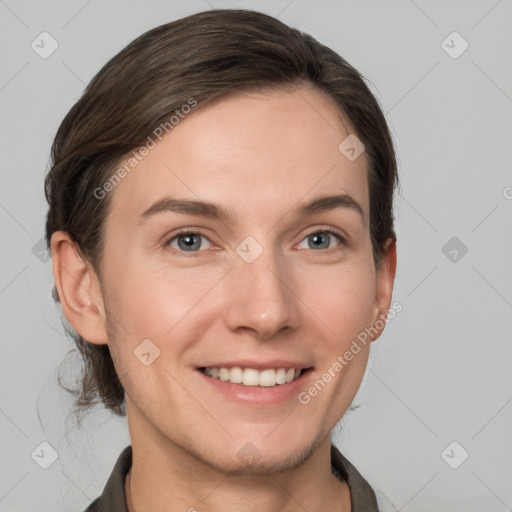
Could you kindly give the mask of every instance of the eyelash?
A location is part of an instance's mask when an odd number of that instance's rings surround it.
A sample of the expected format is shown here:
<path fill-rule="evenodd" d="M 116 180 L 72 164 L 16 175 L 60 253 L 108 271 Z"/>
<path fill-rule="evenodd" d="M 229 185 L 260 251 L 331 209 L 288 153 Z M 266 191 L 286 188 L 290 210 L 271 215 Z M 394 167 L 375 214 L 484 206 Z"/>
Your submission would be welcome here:
<path fill-rule="evenodd" d="M 187 257 L 197 257 L 207 249 L 201 249 L 198 251 L 184 251 L 172 248 L 170 248 L 170 243 L 180 236 L 189 235 L 198 235 L 207 239 L 211 243 L 212 243 L 206 235 L 199 230 L 195 231 L 187 228 L 176 233 L 165 241 L 164 247 L 171 249 L 171 251 Z M 325 253 L 330 253 L 334 250 L 340 250 L 338 245 L 344 245 L 346 240 L 342 232 L 334 228 L 318 228 L 305 235 L 298 245 L 310 236 L 319 233 L 327 233 L 339 239 L 340 243 L 334 247 L 319 250 L 307 249 L 311 251 Z"/>

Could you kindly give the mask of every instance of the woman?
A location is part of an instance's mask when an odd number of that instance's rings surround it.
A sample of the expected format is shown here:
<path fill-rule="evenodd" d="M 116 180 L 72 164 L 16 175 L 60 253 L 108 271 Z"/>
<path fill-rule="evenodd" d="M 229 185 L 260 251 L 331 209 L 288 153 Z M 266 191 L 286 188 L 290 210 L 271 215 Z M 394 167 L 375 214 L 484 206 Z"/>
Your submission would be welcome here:
<path fill-rule="evenodd" d="M 135 511 L 186 510 L 310 510 L 377 511 L 377 503 L 371 486 L 330 441 L 330 433 L 352 402 L 363 377 L 371 342 L 381 335 L 390 306 L 396 266 L 396 237 L 393 225 L 393 192 L 398 180 L 391 136 L 379 106 L 358 72 L 341 57 L 311 37 L 264 14 L 245 10 L 210 10 L 158 27 L 137 38 L 106 64 L 62 122 L 52 147 L 52 166 L 45 182 L 49 209 L 45 234 L 51 251 L 57 297 L 85 362 L 81 389 L 77 391 L 77 405 L 87 407 L 98 401 L 118 415 L 127 414 L 131 443 L 121 454 L 102 494 L 87 510 Z"/>

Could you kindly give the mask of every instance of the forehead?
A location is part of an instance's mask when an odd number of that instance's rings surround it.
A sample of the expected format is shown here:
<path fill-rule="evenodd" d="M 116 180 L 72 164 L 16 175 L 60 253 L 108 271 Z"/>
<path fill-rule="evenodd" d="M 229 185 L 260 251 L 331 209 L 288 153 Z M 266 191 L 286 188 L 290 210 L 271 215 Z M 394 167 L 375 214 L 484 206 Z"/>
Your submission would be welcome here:
<path fill-rule="evenodd" d="M 115 189 L 111 215 L 121 214 L 125 220 L 135 222 L 140 214 L 154 202 L 167 196 L 174 196 L 225 204 L 229 210 L 260 211 L 260 221 L 265 216 L 282 215 L 283 210 L 290 209 L 300 201 L 306 202 L 315 196 L 346 192 L 360 203 L 364 211 L 368 211 L 367 164 L 364 152 L 352 162 L 339 149 L 339 145 L 354 132 L 348 119 L 340 113 L 332 99 L 308 85 L 291 91 L 269 90 L 233 95 L 203 109 L 199 107 L 180 119 L 170 132 L 155 144 Z"/>

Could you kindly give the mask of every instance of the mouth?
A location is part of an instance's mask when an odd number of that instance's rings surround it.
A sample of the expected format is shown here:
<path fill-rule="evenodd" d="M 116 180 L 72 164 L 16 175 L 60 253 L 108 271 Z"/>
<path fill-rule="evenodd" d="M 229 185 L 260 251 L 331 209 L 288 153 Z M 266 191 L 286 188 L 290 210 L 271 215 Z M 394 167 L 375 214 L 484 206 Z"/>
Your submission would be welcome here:
<path fill-rule="evenodd" d="M 256 387 L 269 388 L 286 385 L 298 380 L 305 374 L 311 371 L 314 367 L 302 368 L 268 368 L 260 370 L 253 368 L 245 368 L 238 366 L 232 367 L 201 367 L 197 369 L 208 377 L 233 384 L 254 388 Z"/>

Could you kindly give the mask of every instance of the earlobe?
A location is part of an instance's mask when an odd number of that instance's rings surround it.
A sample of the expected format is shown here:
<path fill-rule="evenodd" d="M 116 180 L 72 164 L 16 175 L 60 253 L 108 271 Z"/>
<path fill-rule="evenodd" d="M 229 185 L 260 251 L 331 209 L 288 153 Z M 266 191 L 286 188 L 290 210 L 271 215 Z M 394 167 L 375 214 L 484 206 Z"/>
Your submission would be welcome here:
<path fill-rule="evenodd" d="M 396 239 L 388 238 L 384 245 L 384 253 L 381 264 L 376 276 L 376 294 L 375 299 L 373 325 L 378 334 L 372 336 L 372 341 L 376 340 L 382 333 L 386 323 L 387 313 L 389 310 L 391 303 L 393 289 L 396 272 L 397 259 L 396 250 Z"/>
<path fill-rule="evenodd" d="M 65 231 L 57 231 L 52 235 L 51 242 L 52 266 L 54 279 L 63 313 L 71 326 L 84 339 L 91 343 L 98 344 L 108 344 L 108 339 L 105 318 L 105 311 L 102 293 L 98 278 L 92 267 L 79 253 L 75 244 Z"/>

